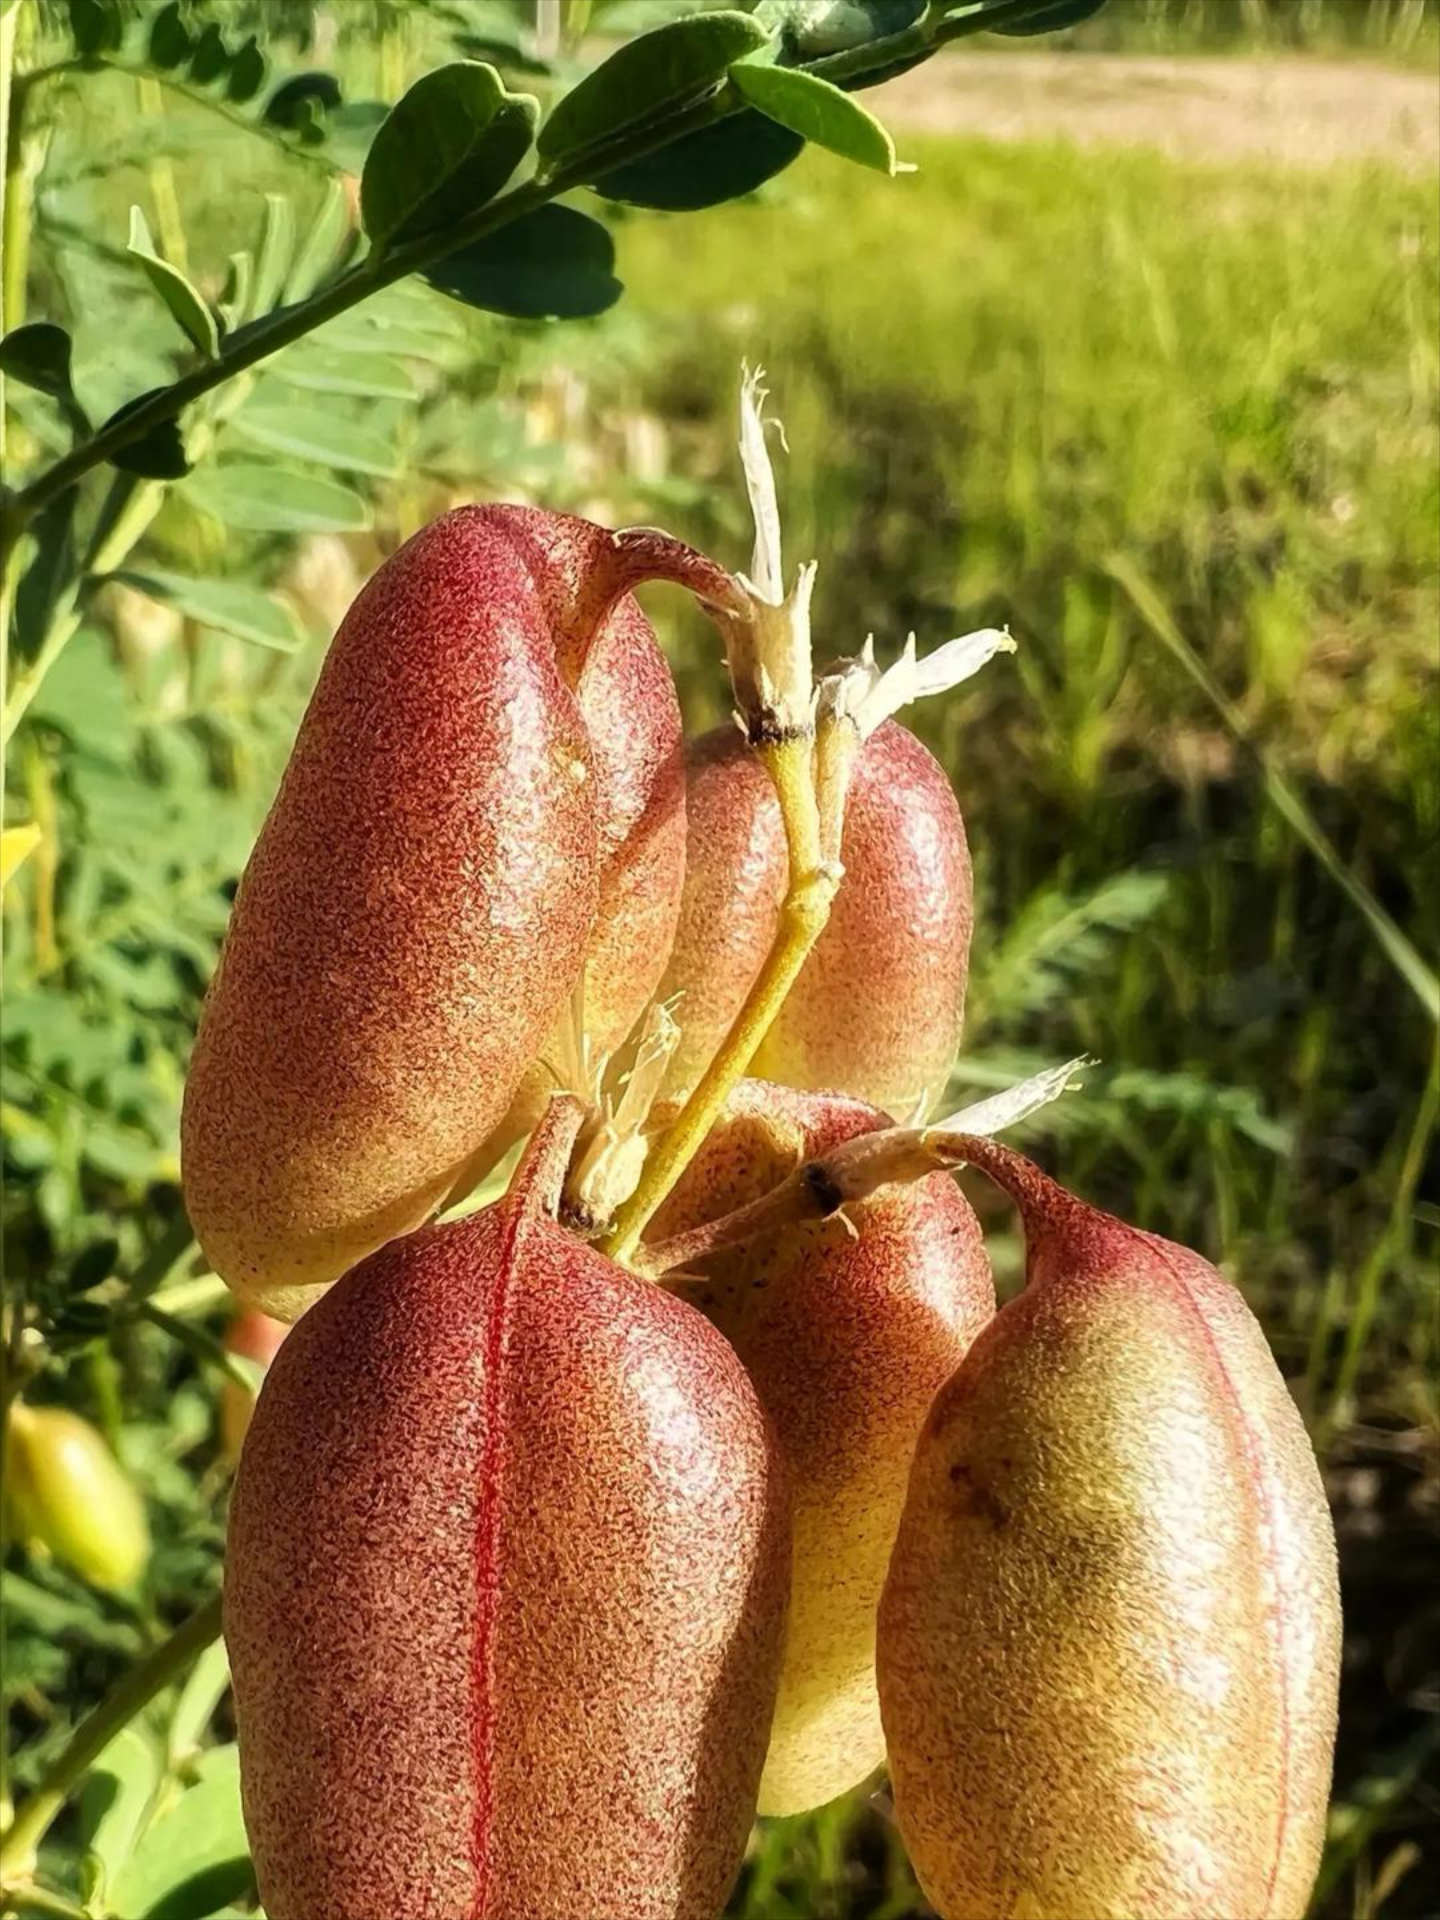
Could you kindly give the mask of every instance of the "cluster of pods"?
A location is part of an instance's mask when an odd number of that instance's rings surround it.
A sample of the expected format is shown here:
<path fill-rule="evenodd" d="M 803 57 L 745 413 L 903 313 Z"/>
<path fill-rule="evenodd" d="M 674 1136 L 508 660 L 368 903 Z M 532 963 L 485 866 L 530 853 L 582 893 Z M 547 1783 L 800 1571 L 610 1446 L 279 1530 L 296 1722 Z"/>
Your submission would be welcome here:
<path fill-rule="evenodd" d="M 952 1136 L 949 1159 L 981 1166 L 1018 1204 L 1028 1241 L 1028 1283 L 999 1313 L 978 1221 L 937 1160 L 849 1190 L 837 1169 L 904 1131 L 944 1083 L 959 1037 L 971 924 L 969 853 L 948 780 L 914 735 L 884 719 L 854 757 L 832 914 L 753 1064 L 624 1265 L 565 1204 L 582 1104 L 562 1097 L 576 1056 L 617 1059 L 650 1006 L 676 1011 L 654 1113 L 674 1112 L 723 1045 L 776 940 L 791 876 L 777 791 L 739 730 L 685 744 L 670 671 L 631 589 L 659 577 L 733 612 L 737 582 L 680 542 L 520 506 L 455 510 L 414 537 L 367 584 L 334 639 L 278 797 L 244 877 L 195 1048 L 183 1131 L 186 1200 L 208 1256 L 248 1306 L 296 1323 L 276 1355 L 244 1442 L 233 1499 L 225 1601 L 248 1827 L 270 1920 L 714 1920 L 729 1897 L 755 1816 L 821 1806 L 889 1762 L 899 1823 L 927 1896 L 946 1920 L 1300 1920 L 1319 1854 L 1333 1734 L 1338 1636 L 1333 1537 L 1305 1431 L 1241 1298 L 1203 1259 L 1085 1206 L 991 1138 Z M 435 1217 L 528 1134 L 509 1188 L 479 1211 Z"/>

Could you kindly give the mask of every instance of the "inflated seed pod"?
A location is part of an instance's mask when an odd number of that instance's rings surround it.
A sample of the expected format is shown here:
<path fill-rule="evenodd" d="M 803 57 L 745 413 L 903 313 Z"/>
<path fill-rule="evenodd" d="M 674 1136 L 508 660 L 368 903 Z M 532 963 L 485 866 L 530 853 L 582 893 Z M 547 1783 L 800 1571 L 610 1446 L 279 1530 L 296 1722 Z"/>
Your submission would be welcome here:
<path fill-rule="evenodd" d="M 845 873 L 827 924 L 754 1062 L 754 1073 L 777 1083 L 813 1090 L 842 1089 L 900 1118 L 944 1088 L 960 1038 L 973 911 L 970 859 L 961 815 L 944 771 L 912 733 L 888 720 L 863 744 L 851 779 L 841 850 Z M 693 1088 L 730 1027 L 773 942 L 788 873 L 778 802 L 765 770 L 734 727 L 704 736 L 688 753 L 688 865 L 675 943 L 659 994 L 682 996 L 676 1009 L 683 1037 L 666 1086 L 669 1096 L 681 1099 Z"/>
<path fill-rule="evenodd" d="M 5 1447 L 5 1497 L 10 1505 L 16 1532 L 98 1587 L 117 1591 L 133 1585 L 143 1571 L 151 1551 L 149 1531 L 142 1499 L 98 1430 L 78 1414 L 58 1406 L 32 1406 L 18 1401 L 10 1409 Z"/>
<path fill-rule="evenodd" d="M 549 1218 L 542 1130 L 509 1196 L 470 1218 L 392 1243 L 349 1274 L 294 1327 L 267 1377 L 241 1459 L 231 1516 L 224 1623 L 234 1676 L 245 1815 L 270 1920 L 540 1920 L 709 1920 L 720 1912 L 744 1854 L 773 1705 L 788 1580 L 788 1525 L 772 1439 L 737 1356 L 699 1313 L 590 1250 Z"/>
<path fill-rule="evenodd" d="M 1298 1413 L 1242 1296 L 1199 1256 L 1079 1203 L 1012 1151 L 975 1140 L 972 1155 L 1020 1204 L 1028 1246 L 1027 1286 L 987 1328 L 937 1399 L 921 1437 L 879 1619 L 879 1689 L 900 1826 L 925 1892 L 945 1920 L 1022 1914 L 1038 1920 L 1109 1914 L 1131 1920 L 1301 1920 L 1321 1854 L 1335 1724 L 1339 1629 L 1334 1540 L 1320 1476 Z"/>
<path fill-rule="evenodd" d="M 950 1176 L 941 1172 L 910 1185 L 891 1185 L 829 1219 L 788 1227 L 708 1257 L 699 1280 L 671 1284 L 715 1320 L 743 1360 L 775 1430 L 791 1483 L 794 1533 L 791 1611 L 776 1712 L 760 1797 L 761 1812 L 787 1815 L 822 1804 L 854 1786 L 881 1763 L 884 1749 L 874 1677 L 875 1613 L 902 1507 L 914 1445 L 933 1397 L 995 1310 L 993 1285 L 976 1217 Z M 802 1163 L 887 1121 L 874 1109 L 839 1095 L 809 1094 L 747 1081 L 653 1225 L 653 1240 L 684 1231 L 756 1200 Z"/>
<path fill-rule="evenodd" d="M 681 799 L 674 765 L 679 721 L 667 670 L 627 587 L 659 574 L 723 595 L 727 577 L 689 550 L 653 532 L 613 535 L 580 519 L 510 506 L 458 509 L 421 531 L 378 571 L 356 601 L 333 642 L 278 796 L 241 883 L 224 951 L 203 1012 L 186 1097 L 182 1147 L 187 1206 L 211 1263 L 250 1302 L 290 1320 L 344 1269 L 428 1216 L 510 1108 L 593 955 L 596 978 L 586 986 L 607 1031 L 625 1024 L 655 983 L 680 880 Z"/>

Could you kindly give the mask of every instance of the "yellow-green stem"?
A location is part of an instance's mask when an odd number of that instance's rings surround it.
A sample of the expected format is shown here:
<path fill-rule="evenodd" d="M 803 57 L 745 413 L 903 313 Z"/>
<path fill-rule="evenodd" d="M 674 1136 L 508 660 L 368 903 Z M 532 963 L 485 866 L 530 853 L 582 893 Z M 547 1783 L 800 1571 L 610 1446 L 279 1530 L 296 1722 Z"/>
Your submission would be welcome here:
<path fill-rule="evenodd" d="M 75 579 L 59 599 L 35 657 L 16 673 L 7 691 L 0 717 L 0 741 L 8 742 L 48 673 L 82 622 L 82 598 L 88 577 L 106 574 L 120 566 L 153 520 L 165 498 L 164 484 L 152 481 L 135 482 L 127 476 L 117 477 L 115 488 L 134 490 L 86 561 L 85 574 Z"/>
<path fill-rule="evenodd" d="M 169 155 L 162 153 L 150 159 L 147 168 L 159 239 L 163 256 L 182 272 L 188 272 L 188 256 L 173 167 Z M 137 80 L 137 93 L 141 113 L 147 124 L 159 130 L 163 122 L 165 110 L 164 97 L 157 79 L 148 73 Z"/>
<path fill-rule="evenodd" d="M 77 1726 L 66 1746 L 44 1772 L 40 1785 L 22 1804 L 0 1841 L 0 1890 L 6 1896 L 12 1888 L 25 1886 L 33 1877 L 39 1843 L 73 1791 L 116 1734 L 129 1723 L 221 1632 L 221 1597 L 217 1594 L 188 1618 L 160 1646 L 128 1672 L 114 1690 Z"/>
<path fill-rule="evenodd" d="M 0 175 L 4 175 L 3 218 L 0 222 L 0 313 L 6 333 L 23 322 L 29 249 L 30 199 L 23 128 L 23 97 L 13 84 L 22 9 L 17 5 L 0 11 Z"/>
<path fill-rule="evenodd" d="M 91 1920 L 86 1910 L 64 1897 L 37 1886 L 12 1889 L 0 1898 L 0 1912 L 8 1914 L 28 1914 L 48 1916 L 50 1920 Z"/>
<path fill-rule="evenodd" d="M 56 883 L 59 861 L 56 806 L 48 756 L 39 742 L 31 739 L 25 759 L 25 781 L 30 822 L 42 835 L 28 863 L 32 905 L 33 961 L 37 971 L 50 971 L 58 962 L 55 932 Z"/>
<path fill-rule="evenodd" d="M 773 946 L 725 1041 L 674 1122 L 652 1152 L 637 1188 L 600 1244 L 603 1251 L 624 1264 L 634 1252 L 647 1225 L 703 1144 L 736 1084 L 743 1078 L 827 921 L 840 876 L 839 866 L 823 859 L 814 781 L 813 739 L 790 737 L 758 749 L 774 782 L 780 802 L 789 855 L 789 881 Z"/>

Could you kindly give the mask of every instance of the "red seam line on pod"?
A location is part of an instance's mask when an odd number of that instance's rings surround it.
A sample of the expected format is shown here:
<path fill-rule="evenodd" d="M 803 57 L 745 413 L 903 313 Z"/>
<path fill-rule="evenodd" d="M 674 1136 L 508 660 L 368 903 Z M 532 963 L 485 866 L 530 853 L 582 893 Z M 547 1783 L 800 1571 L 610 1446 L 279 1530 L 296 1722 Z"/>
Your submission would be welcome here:
<path fill-rule="evenodd" d="M 1236 1420 L 1258 1500 L 1265 1534 L 1265 1561 L 1271 1589 L 1270 1603 L 1267 1607 L 1277 1672 L 1280 1724 L 1280 1802 L 1277 1831 L 1266 1888 L 1264 1920 L 1269 1918 L 1290 1823 L 1292 1760 L 1292 1731 L 1283 1614 L 1283 1592 L 1275 1551 L 1277 1531 L 1268 1475 L 1250 1423 L 1218 1344 L 1184 1274 L 1157 1239 L 1123 1223 L 1129 1233 L 1146 1242 L 1173 1276 L 1187 1312 L 1198 1326 Z"/>

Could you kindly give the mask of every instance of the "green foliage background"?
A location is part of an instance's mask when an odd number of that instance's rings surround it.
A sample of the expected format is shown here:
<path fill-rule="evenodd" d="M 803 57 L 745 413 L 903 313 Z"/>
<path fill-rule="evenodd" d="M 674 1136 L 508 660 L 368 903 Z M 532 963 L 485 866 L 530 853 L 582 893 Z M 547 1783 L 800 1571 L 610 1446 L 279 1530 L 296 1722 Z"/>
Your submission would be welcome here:
<path fill-rule="evenodd" d="M 116 1599 L 17 1549 L 5 1564 L 5 1698 L 22 1791 L 86 1706 L 218 1578 L 227 1478 L 214 1432 L 225 1305 L 191 1249 L 177 1194 L 176 1130 L 186 1051 L 235 880 L 273 788 L 326 640 L 357 584 L 398 541 L 454 500 L 503 496 L 672 530 L 738 565 L 746 544 L 729 417 L 741 355 L 766 362 L 792 449 L 781 475 L 791 553 L 818 557 L 821 650 L 1008 621 L 1021 651 L 918 723 L 953 774 L 969 822 L 981 895 L 970 1020 L 957 1097 L 1083 1050 L 1101 1059 L 1087 1089 L 1030 1137 L 1048 1165 L 1090 1197 L 1220 1260 L 1258 1310 L 1320 1445 L 1340 1527 L 1349 1631 L 1337 1795 L 1318 1913 L 1422 1916 L 1435 1870 L 1437 1402 L 1436 1028 L 1376 934 L 1388 913 L 1434 964 L 1440 807 L 1437 209 L 1432 186 L 1374 164 L 1295 173 L 961 137 L 899 140 L 919 176 L 890 182 L 814 152 L 754 197 L 692 217 L 608 211 L 628 297 L 600 318 L 556 324 L 483 315 L 407 280 L 245 380 L 208 458 L 177 484 L 135 483 L 149 526 L 119 575 L 86 591 L 80 623 L 13 740 L 5 820 L 34 820 L 44 839 L 6 895 L 3 1124 L 7 1285 L 33 1314 L 34 1400 L 64 1400 L 96 1421 L 147 1494 L 156 1548 L 141 1592 Z M 25 313 L 72 326 L 77 396 L 94 420 L 170 377 L 185 340 L 126 245 L 130 205 L 210 301 L 224 299 L 229 257 L 249 247 L 301 292 L 343 256 L 351 213 L 334 168 L 367 125 L 258 129 L 153 79 L 108 70 L 57 78 L 24 154 L 37 194 Z M 247 1898 L 222 1687 L 213 1665 L 156 1716 L 168 1784 L 122 1913 L 195 1919 Z M 576 71 L 577 46 L 536 47 L 527 9 L 239 1 L 221 10 L 232 45 L 254 31 L 278 78 L 322 58 L 353 101 L 392 97 L 470 34 Z M 902 1916 L 921 1911 L 879 1791 L 759 1832 L 734 1911 L 755 1916 Z M 1318 46 L 1424 63 L 1438 46 L 1434 6 L 1124 2 L 1054 45 L 1154 49 Z M 698 726 L 725 705 L 711 634 L 663 589 L 648 596 Z M 8 461 L 18 473 L 66 444 L 56 407 L 14 387 Z M 56 1826 L 46 1862 L 62 1885 L 104 1814 L 95 1798 Z M 1005 1284 L 1019 1264 L 1008 1218 L 979 1192 Z M 643 2 L 605 9 L 598 23 L 627 31 L 682 10 Z M 63 9 L 36 12 L 30 59 L 65 41 Z"/>

